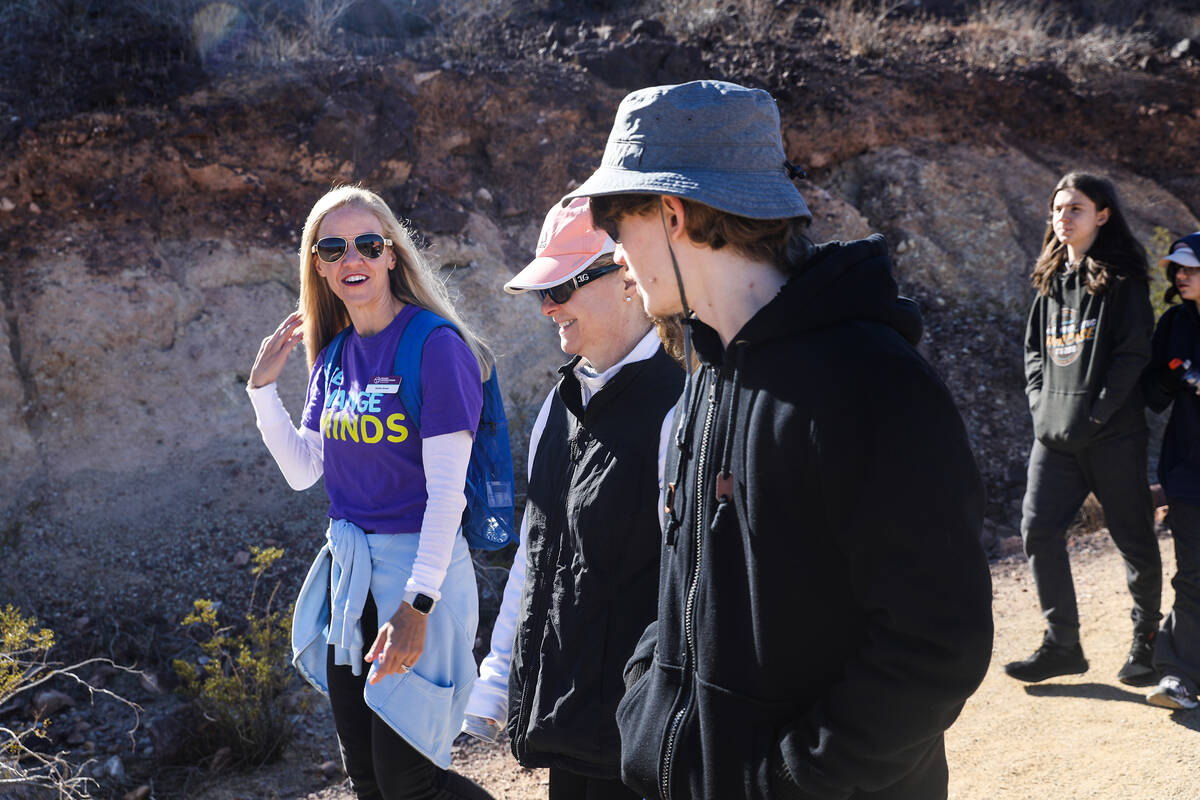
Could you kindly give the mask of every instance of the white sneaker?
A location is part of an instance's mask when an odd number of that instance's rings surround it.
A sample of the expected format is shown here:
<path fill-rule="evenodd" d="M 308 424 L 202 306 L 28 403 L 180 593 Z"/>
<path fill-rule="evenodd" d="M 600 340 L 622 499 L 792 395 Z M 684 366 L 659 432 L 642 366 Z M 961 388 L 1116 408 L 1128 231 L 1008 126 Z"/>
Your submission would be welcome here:
<path fill-rule="evenodd" d="M 1194 709 L 1200 704 L 1193 698 L 1181 679 L 1174 675 L 1165 675 L 1158 684 L 1147 696 L 1147 700 L 1150 704 L 1174 710 Z"/>

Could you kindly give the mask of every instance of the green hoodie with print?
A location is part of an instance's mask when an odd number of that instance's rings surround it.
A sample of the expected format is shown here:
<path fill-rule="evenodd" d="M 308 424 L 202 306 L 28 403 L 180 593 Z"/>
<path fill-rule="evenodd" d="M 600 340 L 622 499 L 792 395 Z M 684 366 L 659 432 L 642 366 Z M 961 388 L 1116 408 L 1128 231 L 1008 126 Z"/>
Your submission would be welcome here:
<path fill-rule="evenodd" d="M 1154 319 L 1146 280 L 1113 275 L 1106 290 L 1097 296 L 1087 292 L 1084 269 L 1063 269 L 1054 274 L 1050 294 L 1036 296 L 1029 314 L 1025 338 L 1026 389 L 1033 418 L 1035 437 L 1047 447 L 1064 452 L 1078 452 L 1095 440 L 1123 435 L 1146 427 L 1139 378 L 1149 359 Z"/>

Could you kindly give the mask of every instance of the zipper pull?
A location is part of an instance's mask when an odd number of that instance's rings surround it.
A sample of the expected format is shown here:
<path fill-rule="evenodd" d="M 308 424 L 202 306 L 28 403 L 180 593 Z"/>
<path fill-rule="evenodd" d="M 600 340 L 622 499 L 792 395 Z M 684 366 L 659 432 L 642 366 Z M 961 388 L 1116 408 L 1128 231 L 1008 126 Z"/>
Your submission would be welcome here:
<path fill-rule="evenodd" d="M 710 526 L 710 531 L 716 533 L 727 510 L 731 504 L 733 495 L 733 479 L 730 472 L 723 470 L 716 475 L 714 492 L 717 505 Z"/>
<path fill-rule="evenodd" d="M 668 483 L 668 489 L 664 505 L 664 512 L 667 522 L 665 533 L 666 542 L 669 547 L 674 547 L 676 543 L 678 530 L 680 526 L 674 510 L 674 503 L 676 488 L 675 481 Z"/>
<path fill-rule="evenodd" d="M 714 492 L 715 499 L 720 503 L 726 503 L 732 500 L 733 492 L 733 481 L 731 473 L 723 469 L 716 477 Z"/>

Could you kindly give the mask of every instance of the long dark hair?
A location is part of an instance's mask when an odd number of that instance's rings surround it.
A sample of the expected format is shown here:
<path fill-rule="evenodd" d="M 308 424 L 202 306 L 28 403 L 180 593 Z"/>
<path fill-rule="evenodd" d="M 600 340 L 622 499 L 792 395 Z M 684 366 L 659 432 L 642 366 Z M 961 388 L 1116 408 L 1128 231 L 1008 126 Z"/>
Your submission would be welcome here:
<path fill-rule="evenodd" d="M 1164 303 L 1169 305 L 1175 301 L 1180 296 L 1178 288 L 1176 284 L 1176 276 L 1180 267 L 1179 263 L 1168 261 L 1165 267 L 1165 275 L 1168 283 L 1168 287 L 1164 292 L 1163 299 Z"/>
<path fill-rule="evenodd" d="M 1052 215 L 1054 198 L 1060 190 L 1075 189 L 1083 193 L 1095 204 L 1097 211 L 1110 210 L 1109 218 L 1099 229 L 1095 240 L 1083 258 L 1079 268 L 1085 271 L 1087 292 L 1094 295 L 1103 294 L 1114 279 L 1127 277 L 1148 281 L 1148 264 L 1145 250 L 1132 233 L 1118 200 L 1115 186 L 1106 178 L 1082 172 L 1070 172 L 1062 178 L 1051 193 L 1048 205 Z M 1067 260 L 1067 247 L 1056 238 L 1052 222 L 1048 222 L 1044 233 L 1041 251 L 1033 269 L 1031 282 L 1041 295 L 1049 295 L 1054 274 L 1060 270 Z"/>

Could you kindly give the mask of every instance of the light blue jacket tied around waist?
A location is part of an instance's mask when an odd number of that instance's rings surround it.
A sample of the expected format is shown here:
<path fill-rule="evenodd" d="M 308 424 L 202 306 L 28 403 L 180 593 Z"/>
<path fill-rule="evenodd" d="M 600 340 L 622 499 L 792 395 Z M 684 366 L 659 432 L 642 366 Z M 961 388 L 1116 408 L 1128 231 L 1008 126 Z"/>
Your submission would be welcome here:
<path fill-rule="evenodd" d="M 363 633 L 359 619 L 369 590 L 377 606 L 381 623 L 400 606 L 416 554 L 419 536 L 414 534 L 367 534 L 356 525 L 344 520 L 330 520 L 325 544 L 317 554 L 297 598 L 292 629 L 293 663 L 304 679 L 327 696 L 327 646 L 334 645 L 335 665 L 348 664 L 361 675 L 364 651 L 373 642 L 376 632 Z M 365 703 L 403 738 L 442 769 L 449 768 L 451 745 L 460 728 L 477 670 L 472 650 L 479 616 L 474 570 L 465 540 L 459 534 L 441 590 L 442 595 L 428 619 L 423 653 L 410 671 L 385 677 L 378 683 L 364 686 Z"/>

